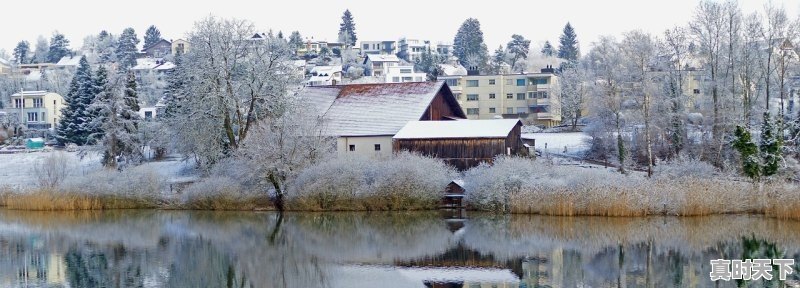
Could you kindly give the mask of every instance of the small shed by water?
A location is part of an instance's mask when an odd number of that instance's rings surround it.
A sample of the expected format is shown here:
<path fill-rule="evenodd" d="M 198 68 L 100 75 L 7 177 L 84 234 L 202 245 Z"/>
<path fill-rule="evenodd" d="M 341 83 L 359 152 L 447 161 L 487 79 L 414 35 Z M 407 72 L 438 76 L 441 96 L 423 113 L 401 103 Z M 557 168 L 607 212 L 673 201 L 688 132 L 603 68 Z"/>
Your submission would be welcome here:
<path fill-rule="evenodd" d="M 494 157 L 501 155 L 523 155 L 527 152 L 522 145 L 521 136 L 522 122 L 516 119 L 495 119 L 491 120 L 425 121 L 412 121 L 405 125 L 393 138 L 393 152 L 406 151 L 416 152 L 441 159 L 460 170 L 465 170 L 478 165 L 482 162 L 491 163 Z"/>
<path fill-rule="evenodd" d="M 444 208 L 464 208 L 463 197 L 464 199 L 465 193 L 464 184 L 463 180 L 453 180 L 446 186 L 442 200 L 441 207 Z"/>

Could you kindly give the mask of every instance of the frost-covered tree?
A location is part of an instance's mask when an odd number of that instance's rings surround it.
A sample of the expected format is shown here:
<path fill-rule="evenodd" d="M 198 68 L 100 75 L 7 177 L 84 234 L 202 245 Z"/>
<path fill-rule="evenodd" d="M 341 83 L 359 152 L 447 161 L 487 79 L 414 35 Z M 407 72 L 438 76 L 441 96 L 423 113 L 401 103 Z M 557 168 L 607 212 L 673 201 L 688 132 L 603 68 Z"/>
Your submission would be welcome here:
<path fill-rule="evenodd" d="M 66 56 L 70 55 L 71 51 L 70 52 L 69 45 L 70 41 L 61 33 L 55 32 L 50 40 L 50 44 L 49 49 L 47 55 L 47 62 L 53 63 L 57 63 L 60 59 Z"/>
<path fill-rule="evenodd" d="M 92 133 L 92 118 L 93 114 L 90 110 L 90 106 L 95 97 L 95 85 L 91 69 L 85 57 L 81 57 L 69 90 L 65 97 L 66 106 L 62 109 L 60 118 L 56 132 L 58 141 L 63 144 L 72 143 L 79 145 L 84 145 L 89 143 L 89 138 Z"/>
<path fill-rule="evenodd" d="M 148 47 L 154 44 L 163 39 L 160 31 L 156 26 L 152 25 L 150 26 L 149 26 L 145 33 L 144 38 L 144 47 Z"/>
<path fill-rule="evenodd" d="M 580 53 L 578 43 L 577 36 L 573 28 L 569 22 L 568 22 L 563 29 L 562 34 L 559 39 L 558 58 L 564 59 L 570 61 L 577 61 L 580 56 Z"/>
<path fill-rule="evenodd" d="M 274 190 L 276 208 L 282 211 L 286 189 L 286 182 L 305 168 L 321 162 L 331 156 L 335 148 L 335 138 L 325 134 L 324 124 L 318 117 L 304 113 L 302 107 L 291 105 L 288 111 L 279 117 L 266 118 L 254 124 L 251 137 L 242 142 L 242 147 L 237 154 L 238 158 L 244 159 L 247 169 L 259 183 L 265 191 Z"/>
<path fill-rule="evenodd" d="M 13 53 L 14 59 L 16 63 L 25 64 L 29 62 L 29 60 L 28 56 L 30 52 L 30 46 L 29 42 L 23 40 L 19 42 L 13 51 Z"/>
<path fill-rule="evenodd" d="M 592 104 L 588 106 L 597 119 L 593 126 L 593 150 L 602 151 L 600 156 L 605 157 L 606 151 L 611 150 L 615 152 L 621 173 L 626 173 L 625 166 L 625 161 L 628 153 L 624 139 L 625 133 L 625 99 L 623 91 L 626 80 L 624 74 L 625 68 L 620 44 L 613 37 L 603 36 L 594 46 L 588 57 L 592 73 L 591 77 L 596 79 L 591 94 Z M 609 149 L 615 141 L 614 149 Z"/>
<path fill-rule="evenodd" d="M 167 86 L 164 90 L 163 100 L 165 105 L 163 117 L 158 118 L 168 122 L 178 115 L 180 111 L 183 111 L 183 101 L 185 100 L 184 93 L 189 91 L 186 86 L 187 81 L 186 69 L 183 63 L 184 54 L 179 52 L 175 54 L 173 59 L 175 66 L 175 68 L 168 71 L 166 76 L 167 82 Z"/>
<path fill-rule="evenodd" d="M 140 109 L 137 92 L 137 83 L 136 78 L 133 72 L 128 72 L 126 75 L 124 90 L 124 101 L 127 106 L 134 112 L 138 112 Z"/>
<path fill-rule="evenodd" d="M 528 54 L 530 49 L 530 40 L 525 39 L 523 36 L 516 34 L 512 35 L 512 40 L 508 42 L 507 46 L 506 46 L 510 61 L 510 65 L 513 70 L 518 70 L 519 72 L 523 72 L 525 68 L 524 62 L 519 62 L 520 60 L 524 60 L 528 58 Z"/>
<path fill-rule="evenodd" d="M 480 27 L 480 22 L 474 18 L 469 18 L 463 22 L 455 36 L 453 44 L 453 53 L 455 57 L 457 57 L 460 64 L 465 67 L 477 67 L 481 69 L 484 69 L 488 61 L 488 49 L 484 41 L 483 33 Z"/>
<path fill-rule="evenodd" d="M 48 41 L 45 37 L 40 35 L 37 40 L 34 51 L 32 62 L 37 63 L 43 63 L 47 62 L 48 53 L 49 49 L 49 45 Z"/>
<path fill-rule="evenodd" d="M 197 22 L 189 35 L 189 41 L 192 45 L 192 50 L 184 55 L 180 70 L 187 76 L 181 79 L 186 81 L 179 95 L 192 96 L 179 100 L 181 107 L 177 112 L 172 125 L 176 134 L 179 152 L 195 156 L 201 166 L 208 168 L 219 160 L 232 154 L 248 136 L 248 132 L 258 121 L 282 115 L 291 85 L 300 85 L 293 72 L 294 68 L 289 61 L 291 52 L 286 42 L 269 36 L 255 41 L 247 41 L 255 32 L 253 23 L 242 20 L 210 17 Z"/>
<path fill-rule="evenodd" d="M 125 28 L 119 38 L 116 53 L 120 67 L 124 70 L 126 70 L 136 65 L 136 61 L 138 53 L 138 49 L 137 47 L 139 40 L 133 28 Z"/>
<path fill-rule="evenodd" d="M 141 160 L 140 144 L 137 131 L 139 116 L 132 108 L 128 98 L 129 91 L 127 85 L 122 83 L 124 76 L 120 75 L 113 75 L 109 77 L 107 70 L 101 65 L 97 71 L 94 79 L 97 93 L 91 108 L 96 111 L 97 116 L 92 123 L 96 130 L 94 138 L 98 139 L 103 149 L 103 157 L 102 162 L 105 167 L 116 168 L 121 160 L 127 163 L 136 163 Z"/>
<path fill-rule="evenodd" d="M 652 176 L 654 160 L 653 153 L 653 144 L 652 125 L 653 121 L 652 112 L 653 100 L 654 96 L 653 81 L 650 79 L 653 74 L 649 73 L 656 60 L 657 54 L 655 43 L 651 35 L 640 31 L 632 31 L 626 33 L 622 42 L 621 50 L 626 60 L 628 76 L 628 83 L 633 84 L 629 89 L 633 98 L 642 114 L 644 127 L 646 156 L 647 160 L 647 169 L 648 177 Z"/>
<path fill-rule="evenodd" d="M 557 52 L 550 42 L 549 41 L 545 41 L 545 42 L 541 51 L 540 51 L 544 57 L 551 57 L 555 56 Z"/>
<path fill-rule="evenodd" d="M 288 41 L 289 46 L 292 51 L 293 54 L 296 54 L 298 49 L 300 49 L 304 44 L 301 34 L 297 31 L 293 31 L 289 37 L 289 43 Z"/>
<path fill-rule="evenodd" d="M 346 9 L 342 17 L 342 22 L 340 23 L 340 27 L 338 35 L 338 38 L 340 42 L 345 44 L 346 47 L 354 47 L 356 44 L 357 38 L 355 30 L 355 23 L 352 15 L 348 8 Z"/>
<path fill-rule="evenodd" d="M 438 55 L 431 53 L 430 49 L 426 49 L 416 61 L 415 66 L 416 71 L 425 72 L 429 81 L 435 80 L 441 73 L 439 66 L 441 62 L 440 58 Z"/>
<path fill-rule="evenodd" d="M 112 61 L 116 59 L 116 48 L 118 44 L 115 36 L 104 30 L 97 35 L 95 46 L 95 51 L 98 55 L 98 62 L 103 63 L 107 63 Z"/>
<path fill-rule="evenodd" d="M 501 44 L 494 52 L 489 67 L 489 72 L 493 74 L 498 74 L 502 72 L 501 69 L 502 65 L 507 65 L 506 61 L 508 60 L 508 54 Z"/>
<path fill-rule="evenodd" d="M 587 75 L 586 67 L 582 64 L 575 63 L 577 65 L 571 65 L 561 70 L 559 77 L 562 120 L 571 125 L 574 132 L 578 122 L 582 116 L 582 110 L 585 104 L 584 102 L 588 97 L 591 88 L 587 82 L 591 82 Z"/>

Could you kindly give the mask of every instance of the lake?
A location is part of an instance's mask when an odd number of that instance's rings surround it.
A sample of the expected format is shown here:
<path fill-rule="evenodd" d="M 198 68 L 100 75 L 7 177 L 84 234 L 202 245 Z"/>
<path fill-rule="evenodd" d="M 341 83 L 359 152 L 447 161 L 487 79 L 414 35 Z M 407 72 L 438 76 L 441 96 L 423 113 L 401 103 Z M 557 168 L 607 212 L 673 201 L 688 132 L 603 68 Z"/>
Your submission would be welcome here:
<path fill-rule="evenodd" d="M 781 287 L 798 285 L 798 265 L 788 281 L 710 282 L 710 259 L 792 258 L 800 264 L 800 221 L 789 221 L 743 215 L 679 218 L 673 217 L 623 218 L 591 217 L 561 217 L 430 212 L 383 213 L 288 213 L 281 216 L 272 212 L 109 211 L 49 212 L 11 211 L 0 209 L 0 287 L 470 287 L 719 287 Z"/>

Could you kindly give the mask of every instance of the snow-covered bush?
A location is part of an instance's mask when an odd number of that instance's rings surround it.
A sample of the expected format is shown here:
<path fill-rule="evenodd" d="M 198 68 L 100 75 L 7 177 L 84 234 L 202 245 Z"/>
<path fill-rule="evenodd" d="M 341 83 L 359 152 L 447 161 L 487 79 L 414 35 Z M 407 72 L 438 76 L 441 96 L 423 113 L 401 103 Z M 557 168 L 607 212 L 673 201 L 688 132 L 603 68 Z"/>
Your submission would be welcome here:
<path fill-rule="evenodd" d="M 63 152 L 53 152 L 46 156 L 42 160 L 35 164 L 33 169 L 40 187 L 53 188 L 57 187 L 60 183 L 66 179 L 69 174 L 74 168 L 76 166 L 75 159 Z"/>
<path fill-rule="evenodd" d="M 441 193 L 455 174 L 454 170 L 439 160 L 409 153 L 401 153 L 389 159 L 377 159 L 355 156 L 342 156 L 303 170 L 290 184 L 287 200 L 290 209 L 307 210 L 406 210 L 434 208 L 441 198 Z"/>
<path fill-rule="evenodd" d="M 708 178 L 716 176 L 719 176 L 720 172 L 717 168 L 707 162 L 692 158 L 681 157 L 671 161 L 662 163 L 655 167 L 654 176 L 658 178 L 674 179 L 677 178 Z"/>
<path fill-rule="evenodd" d="M 154 170 L 144 166 L 138 166 L 122 171 L 106 169 L 84 176 L 69 178 L 59 189 L 68 193 L 79 194 L 84 194 L 92 196 L 100 196 L 117 197 L 131 199 L 138 199 L 143 201 L 152 202 L 158 201 L 161 197 L 162 192 L 167 189 L 166 179 Z"/>

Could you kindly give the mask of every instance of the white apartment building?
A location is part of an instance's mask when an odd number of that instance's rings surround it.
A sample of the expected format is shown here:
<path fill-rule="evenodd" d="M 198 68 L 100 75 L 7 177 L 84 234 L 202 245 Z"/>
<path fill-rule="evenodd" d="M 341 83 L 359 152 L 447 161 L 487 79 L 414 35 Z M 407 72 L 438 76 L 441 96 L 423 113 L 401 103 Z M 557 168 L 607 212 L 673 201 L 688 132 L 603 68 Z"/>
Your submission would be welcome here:
<path fill-rule="evenodd" d="M 368 71 L 366 72 L 366 76 L 384 76 L 388 71 L 389 67 L 398 66 L 400 61 L 398 57 L 395 55 L 371 54 L 367 54 L 364 61 L 368 68 Z"/>
<path fill-rule="evenodd" d="M 427 80 L 427 76 L 426 73 L 420 72 L 415 72 L 414 66 L 409 65 L 407 66 L 395 66 L 387 67 L 385 77 L 385 83 L 394 83 L 417 82 L 422 82 Z"/>
<path fill-rule="evenodd" d="M 494 119 L 498 118 L 513 119 L 520 119 L 526 124 L 548 127 L 559 125 L 561 121 L 560 97 L 558 93 L 558 79 L 552 68 L 547 68 L 538 73 L 483 75 L 466 75 L 440 76 L 437 80 L 444 80 L 448 85 L 466 113 L 468 119 Z"/>
<path fill-rule="evenodd" d="M 397 53 L 398 51 L 397 41 L 391 40 L 384 40 L 380 41 L 361 41 L 359 46 L 361 50 L 362 55 L 371 54 L 384 54 L 393 55 Z"/>
<path fill-rule="evenodd" d="M 413 63 L 417 59 L 426 51 L 431 48 L 430 41 L 426 40 L 402 38 L 398 41 L 399 51 L 403 51 L 408 54 L 408 60 Z"/>

